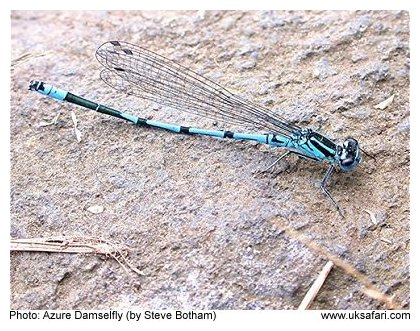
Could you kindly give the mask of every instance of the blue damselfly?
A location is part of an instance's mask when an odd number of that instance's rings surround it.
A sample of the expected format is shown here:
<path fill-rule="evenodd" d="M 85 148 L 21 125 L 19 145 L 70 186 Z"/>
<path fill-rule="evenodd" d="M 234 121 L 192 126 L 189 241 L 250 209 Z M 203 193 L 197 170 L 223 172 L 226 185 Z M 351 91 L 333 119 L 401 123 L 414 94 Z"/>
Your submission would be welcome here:
<path fill-rule="evenodd" d="M 302 128 L 277 115 L 270 114 L 269 110 L 254 104 L 230 92 L 221 86 L 189 69 L 153 52 L 126 42 L 110 41 L 100 46 L 96 52 L 97 59 L 105 68 L 101 73 L 102 80 L 116 90 L 145 99 L 170 108 L 187 112 L 237 125 L 252 126 L 255 131 L 264 133 L 244 133 L 196 128 L 154 121 L 132 115 L 83 98 L 40 81 L 31 81 L 29 89 L 58 100 L 65 101 L 105 114 L 126 120 L 140 126 L 155 127 L 178 133 L 203 135 L 241 140 L 250 140 L 287 150 L 275 163 L 289 154 L 294 154 L 315 161 L 328 163 L 329 167 L 321 182 L 320 189 L 332 202 L 338 212 L 342 215 L 341 209 L 326 188 L 327 183 L 335 168 L 351 172 L 361 161 L 361 150 L 357 141 L 349 136 L 341 146 L 328 138 L 308 128 Z"/>

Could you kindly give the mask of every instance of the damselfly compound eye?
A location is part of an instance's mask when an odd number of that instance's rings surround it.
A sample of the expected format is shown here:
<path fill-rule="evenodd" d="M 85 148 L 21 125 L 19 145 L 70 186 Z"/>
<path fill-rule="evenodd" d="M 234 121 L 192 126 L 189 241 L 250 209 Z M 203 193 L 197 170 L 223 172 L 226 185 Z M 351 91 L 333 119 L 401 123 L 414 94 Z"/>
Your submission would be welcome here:
<path fill-rule="evenodd" d="M 356 139 L 350 137 L 344 141 L 340 155 L 340 168 L 345 171 L 349 171 L 352 170 L 360 163 L 361 159 L 361 155 L 358 143 Z"/>

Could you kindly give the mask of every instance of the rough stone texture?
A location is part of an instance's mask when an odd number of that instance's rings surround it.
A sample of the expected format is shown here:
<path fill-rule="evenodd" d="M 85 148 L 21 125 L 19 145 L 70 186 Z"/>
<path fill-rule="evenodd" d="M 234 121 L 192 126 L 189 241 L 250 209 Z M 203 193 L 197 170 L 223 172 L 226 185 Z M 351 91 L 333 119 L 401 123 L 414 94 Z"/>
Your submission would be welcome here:
<path fill-rule="evenodd" d="M 269 220 L 276 215 L 288 220 L 291 226 L 353 264 L 388 294 L 395 294 L 405 307 L 409 306 L 409 34 L 408 12 L 274 12 L 132 12 L 60 12 L 12 11 L 12 60 L 29 52 L 30 60 L 13 62 L 11 80 L 11 238 L 24 238 L 58 236 L 97 237 L 123 244 L 130 248 L 129 260 L 146 274 L 141 276 L 125 272 L 117 262 L 97 256 L 39 253 L 11 253 L 11 309 L 98 309 L 136 307 L 162 309 L 295 309 L 324 264 L 324 259 L 278 229 Z M 346 219 L 341 219 L 317 188 L 327 166 L 289 157 L 269 173 L 258 175 L 258 171 L 273 162 L 283 151 L 252 143 L 183 135 L 137 127 L 40 96 L 27 90 L 30 79 L 42 80 L 90 99 L 156 119 L 187 125 L 214 127 L 213 121 L 170 110 L 119 94 L 103 84 L 99 78 L 100 66 L 94 56 L 95 48 L 107 40 L 124 40 L 160 53 L 216 81 L 230 90 L 304 126 L 312 127 L 339 141 L 353 135 L 374 159 L 367 157 L 355 172 L 333 174 L 329 188 L 346 212 Z M 340 270 L 334 269 L 312 307 L 319 309 L 376 309 L 384 307 L 362 293 L 360 284 Z M 83 140 L 78 144 L 73 131 L 70 113 L 73 109 L 78 119 Z M 396 99 L 383 111 L 373 107 L 394 94 Z M 104 212 L 94 215 L 86 210 L 93 205 L 105 206 Z M 57 112 L 61 113 L 57 125 L 41 126 L 41 121 L 51 121 Z M 374 227 L 366 210 L 373 212 L 379 222 Z"/>

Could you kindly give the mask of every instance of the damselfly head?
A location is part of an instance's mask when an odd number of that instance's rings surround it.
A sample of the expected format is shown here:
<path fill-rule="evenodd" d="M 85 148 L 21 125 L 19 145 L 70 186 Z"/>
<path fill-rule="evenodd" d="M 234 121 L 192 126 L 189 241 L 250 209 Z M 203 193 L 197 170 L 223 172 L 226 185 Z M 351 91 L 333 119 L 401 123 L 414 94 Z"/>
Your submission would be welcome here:
<path fill-rule="evenodd" d="M 358 142 L 356 139 L 349 137 L 344 142 L 342 147 L 341 145 L 338 152 L 339 158 L 339 165 L 342 170 L 346 171 L 350 171 L 354 169 L 361 161 L 361 153 Z"/>

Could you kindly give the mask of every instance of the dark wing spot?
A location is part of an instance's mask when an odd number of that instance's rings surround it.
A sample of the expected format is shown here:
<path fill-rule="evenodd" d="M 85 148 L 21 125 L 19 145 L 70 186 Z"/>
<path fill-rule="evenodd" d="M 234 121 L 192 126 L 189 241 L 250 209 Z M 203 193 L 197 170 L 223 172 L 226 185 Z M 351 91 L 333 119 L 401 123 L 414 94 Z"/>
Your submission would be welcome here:
<path fill-rule="evenodd" d="M 129 55 L 133 55 L 133 52 L 131 50 L 127 49 L 122 49 L 124 53 L 128 54 Z"/>
<path fill-rule="evenodd" d="M 125 71 L 125 69 L 119 67 L 115 67 L 113 68 L 117 71 Z"/>

